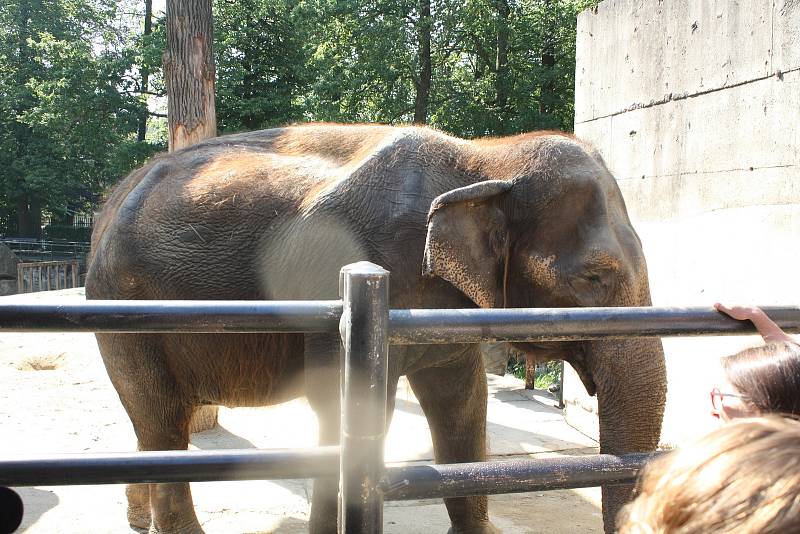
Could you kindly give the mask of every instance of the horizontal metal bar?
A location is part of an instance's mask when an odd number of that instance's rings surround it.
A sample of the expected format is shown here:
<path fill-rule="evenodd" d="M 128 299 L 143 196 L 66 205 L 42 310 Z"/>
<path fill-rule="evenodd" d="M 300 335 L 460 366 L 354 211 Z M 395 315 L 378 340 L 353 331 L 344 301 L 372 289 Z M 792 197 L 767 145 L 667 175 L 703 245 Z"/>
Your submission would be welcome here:
<path fill-rule="evenodd" d="M 324 476 L 337 476 L 339 467 L 339 446 L 330 446 L 307 449 L 176 451 L 169 451 L 93 454 L 68 454 L 45 456 L 28 456 L 23 459 L 0 459 L 0 485 L 15 486 L 46 486 L 136 483 L 250 480 L 309 478 Z"/>
<path fill-rule="evenodd" d="M 565 489 L 634 482 L 639 471 L 654 455 L 642 453 L 617 456 L 604 454 L 583 456 L 451 464 L 389 467 L 381 483 L 385 501 L 498 494 Z"/>
<path fill-rule="evenodd" d="M 250 480 L 296 479 L 337 475 L 339 467 L 339 447 L 330 446 L 309 449 L 182 451 L 65 454 L 0 460 L 0 485 L 15 486 L 43 486 Z M 386 500 L 400 500 L 537 491 L 583 487 L 633 482 L 640 468 L 654 455 L 642 453 L 617 456 L 599 455 L 435 465 L 397 465 L 388 467 L 380 485 Z"/>
<path fill-rule="evenodd" d="M 447 309 L 437 310 L 419 309 L 390 311 L 390 344 L 425 344 L 472 343 L 494 341 L 560 341 L 634 337 L 655 337 L 746 334 L 756 332 L 750 321 L 737 321 L 711 308 L 705 307 L 678 308 L 672 307 L 611 307 L 605 308 L 571 308 Z M 767 314 L 788 332 L 800 332 L 800 306 L 788 307 L 763 307 Z"/>
<path fill-rule="evenodd" d="M 491 341 L 560 341 L 610 338 L 748 334 L 756 331 L 750 322 L 731 319 L 712 308 L 638 307 L 608 308 L 427 309 L 391 310 L 389 323 L 391 344 L 473 343 Z M 83 303 L 17 303 L 0 305 L 0 331 L 37 332 L 45 331 L 116 332 L 206 332 L 210 333 L 259 332 L 338 332 L 338 322 L 342 312 L 342 301 L 113 301 L 91 300 Z M 788 332 L 800 332 L 800 306 L 787 307 L 763 307 L 769 316 Z"/>
<path fill-rule="evenodd" d="M 190 332 L 194 333 L 273 332 L 283 333 L 298 332 L 338 332 L 342 306 L 340 301 L 154 301 L 91 300 L 80 303 L 17 303 L 0 305 L 0 330 L 24 332 L 60 331 L 81 332 Z"/>

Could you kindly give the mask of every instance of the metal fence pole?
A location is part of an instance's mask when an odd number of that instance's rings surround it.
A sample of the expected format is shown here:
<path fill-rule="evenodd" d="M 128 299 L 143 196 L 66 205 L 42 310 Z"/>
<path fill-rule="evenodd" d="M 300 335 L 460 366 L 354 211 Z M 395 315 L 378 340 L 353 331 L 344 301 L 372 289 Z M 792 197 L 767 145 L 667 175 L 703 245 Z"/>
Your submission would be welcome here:
<path fill-rule="evenodd" d="M 343 298 L 343 312 L 340 324 L 340 331 L 343 340 L 342 377 L 343 384 L 342 403 L 338 533 L 343 534 L 381 533 L 383 524 L 383 495 L 378 485 L 385 469 L 383 456 L 386 422 L 389 304 L 389 272 L 376 265 L 366 262 L 360 262 L 343 267 L 340 274 L 340 292 Z"/>

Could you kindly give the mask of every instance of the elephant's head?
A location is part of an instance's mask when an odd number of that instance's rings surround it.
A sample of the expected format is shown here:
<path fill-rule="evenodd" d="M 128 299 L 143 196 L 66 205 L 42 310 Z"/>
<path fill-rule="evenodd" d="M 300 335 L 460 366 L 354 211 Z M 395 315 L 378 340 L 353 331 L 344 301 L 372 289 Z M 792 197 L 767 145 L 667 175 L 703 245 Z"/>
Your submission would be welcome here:
<path fill-rule="evenodd" d="M 446 279 L 481 307 L 539 307 L 642 306 L 650 304 L 647 270 L 639 238 L 630 223 L 620 191 L 600 157 L 572 138 L 550 136 L 535 138 L 493 167 L 513 176 L 492 174 L 491 161 L 484 166 L 484 176 L 502 178 L 483 181 L 439 195 L 430 208 L 423 272 Z M 658 443 L 666 393 L 666 372 L 660 340 L 653 339 L 618 340 L 552 343 L 514 343 L 516 347 L 541 359 L 563 359 L 573 364 L 590 394 L 598 395 L 601 449 L 604 454 L 654 450 Z M 607 529 L 613 525 L 613 515 L 629 489 L 604 491 L 604 517 Z"/>

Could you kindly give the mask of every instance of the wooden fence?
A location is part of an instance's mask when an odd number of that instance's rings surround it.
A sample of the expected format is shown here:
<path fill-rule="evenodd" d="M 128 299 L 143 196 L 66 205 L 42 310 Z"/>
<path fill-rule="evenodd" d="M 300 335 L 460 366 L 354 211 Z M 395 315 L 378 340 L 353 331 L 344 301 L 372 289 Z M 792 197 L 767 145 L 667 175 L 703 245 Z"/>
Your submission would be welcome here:
<path fill-rule="evenodd" d="M 57 261 L 22 263 L 17 264 L 17 293 L 27 293 L 72 288 L 79 286 L 79 262 L 75 259 L 65 261 Z"/>

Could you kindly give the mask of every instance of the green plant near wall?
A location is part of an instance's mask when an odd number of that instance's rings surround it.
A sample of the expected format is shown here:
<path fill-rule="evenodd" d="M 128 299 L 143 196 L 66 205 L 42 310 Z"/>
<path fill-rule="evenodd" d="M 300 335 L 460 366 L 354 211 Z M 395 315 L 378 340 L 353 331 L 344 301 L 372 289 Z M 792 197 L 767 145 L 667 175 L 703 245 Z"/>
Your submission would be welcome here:
<path fill-rule="evenodd" d="M 561 373 L 559 361 L 551 361 L 546 364 L 544 372 L 537 372 L 534 383 L 535 389 L 546 389 L 552 385 L 560 383 L 560 375 Z M 525 380 L 526 376 L 526 367 L 524 361 L 513 361 L 509 363 L 508 372 L 518 378 Z"/>

